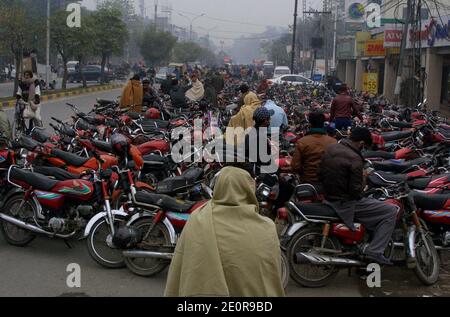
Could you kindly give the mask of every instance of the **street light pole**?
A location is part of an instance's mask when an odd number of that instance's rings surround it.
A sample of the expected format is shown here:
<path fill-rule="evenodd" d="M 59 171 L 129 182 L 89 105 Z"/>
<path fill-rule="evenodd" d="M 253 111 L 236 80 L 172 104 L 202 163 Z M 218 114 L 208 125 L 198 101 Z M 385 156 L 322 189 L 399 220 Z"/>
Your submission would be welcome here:
<path fill-rule="evenodd" d="M 47 88 L 48 90 L 50 79 L 50 0 L 47 0 L 47 31 L 46 38 L 47 36 L 46 42 L 47 40 L 46 49 L 46 82 Z"/>
<path fill-rule="evenodd" d="M 296 45 L 296 35 L 297 23 L 298 5 L 298 0 L 295 0 L 294 20 L 293 31 L 292 49 L 291 54 L 291 74 L 295 73 L 294 72 L 295 55 Z"/>
<path fill-rule="evenodd" d="M 207 14 L 203 13 L 197 16 L 192 19 L 188 17 L 183 14 L 179 13 L 179 15 L 189 20 L 190 24 L 190 41 L 192 41 L 193 35 L 193 22 L 197 19 L 206 15 Z"/>

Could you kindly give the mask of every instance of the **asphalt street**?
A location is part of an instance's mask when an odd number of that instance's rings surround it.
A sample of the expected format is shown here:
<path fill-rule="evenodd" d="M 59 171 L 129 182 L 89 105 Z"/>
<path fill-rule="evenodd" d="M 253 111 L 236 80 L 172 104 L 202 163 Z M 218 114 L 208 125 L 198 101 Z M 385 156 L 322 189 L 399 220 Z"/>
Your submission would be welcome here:
<path fill-rule="evenodd" d="M 14 81 L 10 81 L 12 82 L 0 83 L 0 98 L 13 96 L 14 90 Z M 82 87 L 82 83 L 69 83 L 68 81 L 67 86 L 68 89 L 73 88 L 77 88 Z M 62 78 L 59 78 L 56 85 L 56 89 L 61 89 L 62 82 Z M 98 85 L 98 82 L 94 81 L 87 82 L 88 87 L 89 86 Z"/>
<path fill-rule="evenodd" d="M 152 278 L 144 278 L 134 275 L 126 269 L 111 270 L 101 267 L 90 258 L 85 241 L 73 241 L 71 250 L 63 241 L 39 237 L 26 247 L 20 248 L 8 245 L 4 239 L 0 236 L 0 296 L 163 296 L 167 271 Z M 441 279 L 435 286 L 429 287 L 422 286 L 412 272 L 402 268 L 383 268 L 381 273 L 382 287 L 373 289 L 367 287 L 366 282 L 361 275 L 353 272 L 352 276 L 348 276 L 348 270 L 343 270 L 333 282 L 325 288 L 315 289 L 304 288 L 291 281 L 287 290 L 287 296 L 304 297 L 315 297 L 344 296 L 348 297 L 371 296 L 450 296 L 450 262 L 444 255 Z M 88 112 L 97 98 L 114 99 L 120 95 L 120 89 L 67 98 L 44 103 L 41 110 L 46 128 L 52 116 L 62 119 L 68 119 L 72 113 L 70 108 L 65 105 L 66 101 L 75 104 L 83 111 Z M 68 288 L 66 281 L 70 273 L 66 271 L 70 263 L 79 263 L 81 270 L 81 288 Z M 10 120 L 13 116 L 13 109 L 7 110 Z"/>

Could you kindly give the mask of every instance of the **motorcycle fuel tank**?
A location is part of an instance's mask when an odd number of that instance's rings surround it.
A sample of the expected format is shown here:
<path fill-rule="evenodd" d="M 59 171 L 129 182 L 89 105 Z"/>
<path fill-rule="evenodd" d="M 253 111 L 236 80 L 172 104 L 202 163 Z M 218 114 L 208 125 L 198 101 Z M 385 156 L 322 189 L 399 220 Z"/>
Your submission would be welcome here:
<path fill-rule="evenodd" d="M 78 180 L 72 180 L 62 181 L 57 184 L 52 190 L 54 192 L 76 200 L 87 201 L 91 199 L 94 194 L 94 188 L 92 183 L 88 181 L 82 180 L 76 179 Z"/>

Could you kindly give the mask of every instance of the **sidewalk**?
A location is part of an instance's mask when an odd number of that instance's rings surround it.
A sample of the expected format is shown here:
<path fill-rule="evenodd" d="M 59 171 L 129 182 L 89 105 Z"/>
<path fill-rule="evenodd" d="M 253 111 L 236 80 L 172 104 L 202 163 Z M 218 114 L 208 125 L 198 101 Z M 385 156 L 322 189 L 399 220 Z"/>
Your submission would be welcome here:
<path fill-rule="evenodd" d="M 57 92 L 48 94 L 41 97 L 41 101 L 44 102 L 49 100 L 53 100 L 61 98 L 66 97 L 85 94 L 99 91 L 103 91 L 121 88 L 126 84 L 124 83 L 119 83 L 115 84 L 112 84 L 82 88 L 71 89 L 64 91 Z M 14 107 L 16 103 L 16 99 L 10 97 L 10 99 L 0 102 L 1 108 L 9 108 Z"/>

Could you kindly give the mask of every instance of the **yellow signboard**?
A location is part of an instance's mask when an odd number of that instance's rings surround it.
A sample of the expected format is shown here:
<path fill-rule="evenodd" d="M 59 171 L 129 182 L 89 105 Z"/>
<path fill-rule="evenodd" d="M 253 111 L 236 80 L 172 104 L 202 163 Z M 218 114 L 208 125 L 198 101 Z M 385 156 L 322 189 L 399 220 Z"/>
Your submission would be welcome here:
<path fill-rule="evenodd" d="M 368 93 L 373 95 L 377 95 L 378 91 L 378 73 L 364 73 L 363 78 L 363 90 Z"/>
<path fill-rule="evenodd" d="M 355 38 L 356 50 L 357 56 L 364 56 L 365 46 L 366 42 L 371 39 L 371 34 L 368 32 L 358 32 L 355 34 Z"/>
<path fill-rule="evenodd" d="M 368 57 L 375 56 L 385 56 L 386 54 L 386 50 L 384 47 L 384 41 L 382 40 L 368 40 L 370 41 L 366 41 L 365 46 L 364 52 L 364 56 Z"/>

